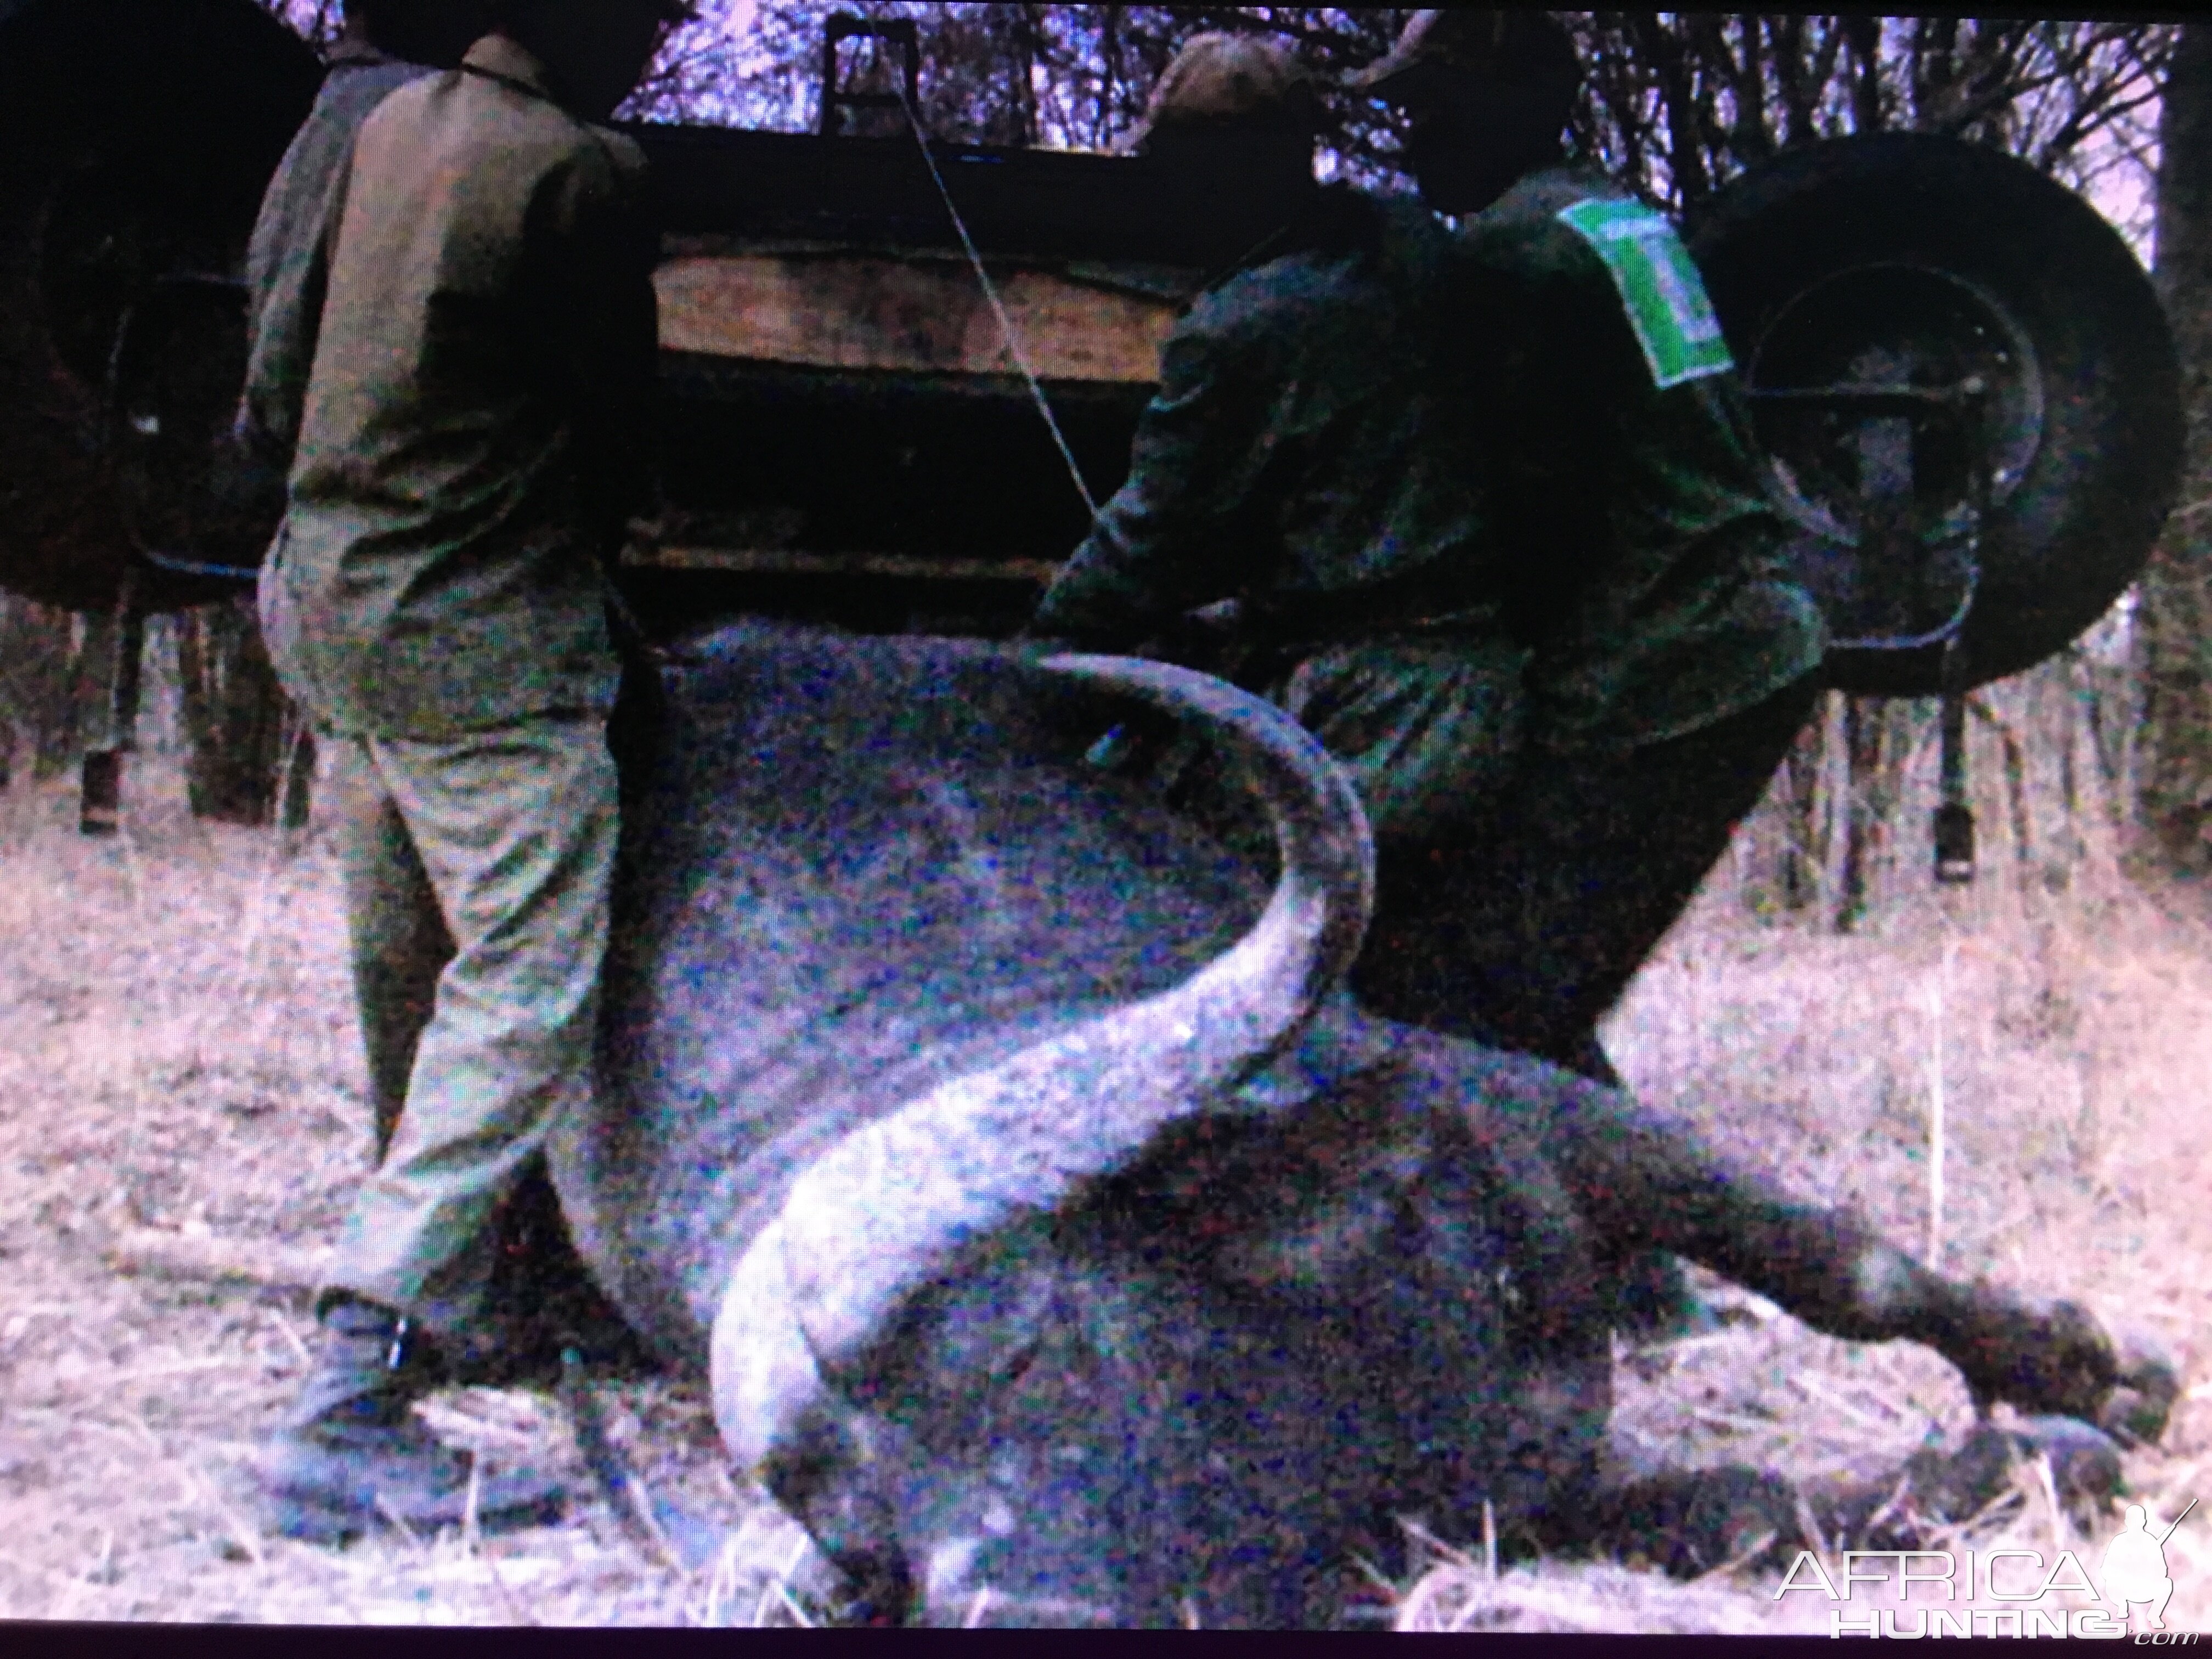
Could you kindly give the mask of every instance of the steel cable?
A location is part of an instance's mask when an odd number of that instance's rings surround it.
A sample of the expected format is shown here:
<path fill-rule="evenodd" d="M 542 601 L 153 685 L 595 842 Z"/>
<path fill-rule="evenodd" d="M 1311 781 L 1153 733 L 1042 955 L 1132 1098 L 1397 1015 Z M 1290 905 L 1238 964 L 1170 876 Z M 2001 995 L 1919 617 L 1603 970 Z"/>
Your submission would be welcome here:
<path fill-rule="evenodd" d="M 1031 367 L 1009 313 L 941 174 L 915 107 L 902 87 L 898 96 L 927 168 L 1000 329 L 1009 355 L 1022 376 L 1091 519 L 1095 520 L 1099 509 L 1052 410 L 1042 384 Z"/>

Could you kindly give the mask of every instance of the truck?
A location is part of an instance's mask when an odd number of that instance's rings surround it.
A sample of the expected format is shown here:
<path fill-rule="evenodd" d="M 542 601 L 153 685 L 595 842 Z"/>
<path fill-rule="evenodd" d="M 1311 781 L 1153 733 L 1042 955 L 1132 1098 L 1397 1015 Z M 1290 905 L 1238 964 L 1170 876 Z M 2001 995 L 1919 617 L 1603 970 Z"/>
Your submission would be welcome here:
<path fill-rule="evenodd" d="M 648 154 L 660 234 L 663 532 L 625 553 L 617 583 L 650 630 L 736 611 L 784 615 L 854 629 L 1001 635 L 1016 629 L 1122 474 L 1164 337 L 1199 279 L 1188 233 L 1205 209 L 1147 158 L 840 133 L 840 112 L 870 98 L 839 82 L 840 44 L 878 33 L 902 52 L 908 108 L 922 69 L 911 22 L 827 19 L 822 130 L 810 134 L 644 123 L 629 129 Z M 1806 575 L 1830 613 L 1832 684 L 1863 694 L 1949 697 L 2056 653 L 2104 614 L 2140 570 L 2174 496 L 2182 430 L 2179 368 L 2162 312 L 2133 252 L 2088 204 L 2009 155 L 1948 139 L 1888 132 L 1790 149 L 1725 187 L 1685 230 L 1750 394 L 1776 499 L 1801 528 Z M 243 374 L 242 251 L 263 187 L 319 84 L 316 53 L 250 0 L 0 0 L 0 589 L 125 620 L 216 599 L 252 574 L 270 527 L 226 513 L 208 480 Z"/>

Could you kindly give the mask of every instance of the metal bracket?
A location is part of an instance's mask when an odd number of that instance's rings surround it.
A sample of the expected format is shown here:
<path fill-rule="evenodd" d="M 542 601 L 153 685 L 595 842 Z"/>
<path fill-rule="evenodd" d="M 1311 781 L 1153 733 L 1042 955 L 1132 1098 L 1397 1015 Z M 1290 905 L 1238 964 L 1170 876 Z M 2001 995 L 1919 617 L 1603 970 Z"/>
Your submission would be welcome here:
<path fill-rule="evenodd" d="M 1966 705 L 1964 652 L 1961 641 L 1954 636 L 1945 647 L 1942 671 L 1944 687 L 1941 702 L 1940 754 L 1941 799 L 1932 816 L 1933 877 L 1940 885 L 1971 884 L 1976 874 L 1975 824 L 1967 788 L 1965 739 Z"/>
<path fill-rule="evenodd" d="M 1950 615 L 1936 627 L 1911 635 L 1878 635 L 1831 640 L 1828 648 L 1838 651 L 1910 651 L 1952 641 L 1961 633 L 1979 590 L 1979 540 L 1990 508 L 1990 477 L 1983 451 L 1984 421 L 1990 389 L 1979 375 L 1971 375 L 1952 386 L 1931 387 L 1844 384 L 1822 387 L 1749 390 L 1747 395 L 1755 404 L 1848 411 L 1860 417 L 1863 444 L 1871 441 L 1875 422 L 1909 422 L 1927 413 L 1951 412 L 1956 416 L 1969 454 L 1972 515 L 1959 601 Z M 1902 520 L 1911 513 L 1911 461 L 1909 451 L 1893 464 L 1872 517 L 1887 517 L 1882 530 L 1892 535 L 1912 533 Z"/>
<path fill-rule="evenodd" d="M 1942 886 L 1971 884 L 1976 874 L 1975 826 L 1967 783 L 1965 724 L 1968 668 L 1963 631 L 1978 588 L 1980 540 L 1988 521 L 1992 483 L 1984 438 L 1989 386 L 1979 376 L 1970 376 L 1953 386 L 1929 388 L 1848 384 L 1826 387 L 1756 391 L 1748 394 L 1757 402 L 1843 410 L 1860 416 L 1865 526 L 1872 537 L 1890 539 L 1912 535 L 1913 459 L 1909 434 L 1899 444 L 1892 428 L 1927 412 L 1949 411 L 1958 421 L 1967 453 L 1971 514 L 1963 594 L 1954 613 L 1940 628 L 1917 635 L 1832 641 L 1831 649 L 1912 649 L 1941 643 L 1940 800 L 1932 819 L 1933 879 Z M 1865 491 L 1867 470 L 1875 472 L 1875 487 Z"/>
<path fill-rule="evenodd" d="M 1942 668 L 1942 801 L 1936 811 L 1933 827 L 1935 879 L 1941 884 L 1970 884 L 1976 872 L 1975 828 L 1966 780 L 1965 726 L 1967 665 L 1963 634 L 1954 629 L 1945 641 Z M 1978 544 L 1988 521 L 1991 489 L 1990 468 L 1985 449 L 1984 426 L 1988 387 L 1978 377 L 1971 377 L 1960 385 L 1958 408 L 1968 457 L 1973 544 L 1970 553 L 1970 574 L 1978 579 Z M 1959 619 L 1961 626 L 1972 598 L 1972 587 Z"/>
<path fill-rule="evenodd" d="M 838 137 L 841 111 L 854 108 L 913 109 L 919 119 L 919 45 L 916 24 L 913 18 L 871 19 L 842 12 L 829 19 L 825 27 L 821 88 L 819 132 L 822 137 Z M 903 93 L 854 93 L 841 89 L 837 72 L 837 48 L 840 42 L 853 38 L 876 38 L 897 45 L 902 52 Z"/>

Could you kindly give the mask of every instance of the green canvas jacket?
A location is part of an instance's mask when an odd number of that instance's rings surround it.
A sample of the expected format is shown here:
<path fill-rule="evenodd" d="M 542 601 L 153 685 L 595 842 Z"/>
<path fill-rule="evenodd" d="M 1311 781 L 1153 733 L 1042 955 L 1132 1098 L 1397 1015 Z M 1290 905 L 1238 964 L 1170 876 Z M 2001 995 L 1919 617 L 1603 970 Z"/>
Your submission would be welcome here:
<path fill-rule="evenodd" d="M 1140 418 L 1127 478 L 1042 599 L 1033 629 L 1099 649 L 1127 649 L 1185 611 L 1231 596 L 1243 601 L 1243 678 L 1301 720 L 1352 775 L 1379 836 L 1437 836 L 1506 785 L 1521 747 L 1524 650 L 1506 633 L 1486 475 L 1471 447 L 1465 382 L 1438 369 L 1449 245 L 1435 221 L 1411 204 L 1376 202 L 1332 186 L 1279 246 L 1201 292 L 1164 346 L 1160 389 Z"/>
<path fill-rule="evenodd" d="M 1305 221 L 1194 301 L 1163 348 L 1159 392 L 1139 419 L 1128 476 L 1042 601 L 1033 629 L 1106 650 L 1126 649 L 1189 609 L 1234 597 L 1244 603 L 1240 679 L 1286 708 L 1348 772 L 1379 837 L 1433 839 L 1507 786 L 1521 749 L 1525 649 L 1506 633 L 1487 477 L 1472 445 L 1466 385 L 1437 349 L 1458 310 L 1448 289 L 1449 241 L 1427 212 L 1329 187 Z"/>
<path fill-rule="evenodd" d="M 1449 243 L 1426 214 L 1329 186 L 1282 250 L 1233 272 L 1200 293 L 1163 346 L 1160 387 L 1139 421 L 1128 476 L 1043 598 L 1034 628 L 1103 649 L 1129 646 L 1183 611 L 1237 596 L 1255 628 L 1288 641 L 1348 639 L 1373 629 L 1451 625 L 1469 635 L 1495 632 L 1492 544 L 1482 488 L 1453 409 L 1460 393 L 1434 374 L 1434 324 Z"/>
<path fill-rule="evenodd" d="M 1304 659 L 1303 678 L 1270 687 L 1358 776 L 1370 807 L 1418 799 L 1408 824 L 1430 825 L 1500 779 L 1500 763 L 1526 740 L 1560 751 L 1620 752 L 1695 732 L 1755 703 L 1818 666 L 1826 640 L 1819 610 L 1782 566 L 1785 526 L 1764 492 L 1741 390 L 1695 270 L 1669 226 L 1595 172 L 1565 167 L 1532 174 L 1453 238 L 1404 204 L 1365 204 L 1368 231 L 1340 191 L 1279 256 L 1249 264 L 1202 293 L 1164 348 L 1161 388 L 1140 422 L 1127 480 L 1043 599 L 1034 628 L 1099 648 L 1126 648 L 1186 609 L 1241 595 L 1254 633 Z M 1602 252 L 1608 230 L 1628 240 L 1625 259 Z"/>
<path fill-rule="evenodd" d="M 1498 539 L 1490 552 L 1509 574 L 1505 596 L 1514 631 L 1535 649 L 1528 677 L 1530 738 L 1551 749 L 1620 751 L 1690 733 L 1753 705 L 1818 666 L 1826 642 L 1820 611 L 1782 564 L 1786 525 L 1765 490 L 1741 388 L 1694 267 L 1667 221 L 1594 170 L 1565 167 L 1531 174 L 1462 228 L 1456 245 L 1470 325 L 1455 340 L 1470 380 L 1487 388 L 1477 407 Z"/>
<path fill-rule="evenodd" d="M 266 191 L 249 241 L 246 262 L 251 344 L 241 430 L 258 458 L 277 469 L 289 470 L 297 437 L 327 285 L 325 222 L 331 193 L 349 165 L 355 137 L 362 124 L 392 91 L 435 72 L 423 66 L 398 61 L 368 48 L 343 43 L 334 49 L 312 111 L 289 146 Z"/>
<path fill-rule="evenodd" d="M 632 142 L 569 116 L 547 96 L 541 68 L 526 51 L 495 34 L 471 47 L 462 70 L 416 82 L 386 98 L 356 137 L 351 167 L 329 198 L 323 221 L 326 278 L 283 524 L 260 580 L 264 631 L 286 686 L 332 732 L 379 737 L 439 738 L 556 711 L 603 712 L 611 705 L 619 672 L 607 625 L 602 560 L 615 549 L 645 480 L 646 413 L 657 358 L 652 239 L 639 208 L 644 158 Z"/>

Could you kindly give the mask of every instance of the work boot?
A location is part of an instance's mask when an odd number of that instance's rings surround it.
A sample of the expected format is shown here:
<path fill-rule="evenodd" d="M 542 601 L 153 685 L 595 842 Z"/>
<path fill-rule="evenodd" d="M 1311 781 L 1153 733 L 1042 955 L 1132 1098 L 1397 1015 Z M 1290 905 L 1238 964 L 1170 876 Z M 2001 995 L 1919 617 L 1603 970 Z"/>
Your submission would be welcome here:
<path fill-rule="evenodd" d="M 317 1364 L 289 1417 L 258 1461 L 257 1475 L 271 1526 L 279 1534 L 322 1544 L 339 1543 L 370 1529 L 380 1518 L 423 1535 L 465 1522 L 468 1511 L 471 1460 L 440 1443 L 412 1414 L 411 1405 L 437 1382 L 435 1363 L 404 1320 L 389 1308 L 342 1297 L 325 1312 Z M 475 1505 L 479 1528 L 522 1524 L 555 1517 L 564 1496 L 560 1483 L 528 1471 L 480 1479 Z"/>

